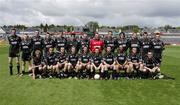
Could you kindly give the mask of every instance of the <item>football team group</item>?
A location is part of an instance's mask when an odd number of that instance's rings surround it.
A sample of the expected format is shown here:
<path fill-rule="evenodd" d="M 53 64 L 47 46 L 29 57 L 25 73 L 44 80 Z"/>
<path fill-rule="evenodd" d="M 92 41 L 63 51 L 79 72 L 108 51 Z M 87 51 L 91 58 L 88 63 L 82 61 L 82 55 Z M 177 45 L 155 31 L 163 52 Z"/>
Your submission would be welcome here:
<path fill-rule="evenodd" d="M 143 33 L 142 37 L 138 37 L 137 33 L 133 33 L 130 38 L 125 35 L 122 31 L 117 37 L 113 37 L 112 31 L 109 31 L 107 35 L 103 36 L 103 37 L 97 33 L 94 34 L 94 37 L 90 37 L 86 34 L 83 34 L 81 38 L 76 38 L 76 34 L 72 34 L 69 38 L 64 37 L 63 32 L 57 33 L 52 34 L 47 32 L 45 37 L 41 37 L 39 31 L 35 31 L 33 38 L 26 34 L 21 37 L 16 34 L 16 29 L 11 29 L 11 35 L 8 36 L 9 46 L 9 67 L 10 75 L 13 75 L 13 59 L 16 59 L 17 72 L 19 76 L 23 76 L 27 71 L 33 79 L 40 78 L 58 78 L 62 79 L 66 78 L 83 79 L 94 79 L 95 74 L 99 74 L 100 78 L 98 79 L 116 79 L 125 78 L 129 79 L 140 78 L 147 78 L 154 79 L 160 74 L 160 70 L 162 55 L 164 48 L 164 43 L 160 39 L 160 35 L 157 33 L 150 37 L 147 32 Z M 20 65 L 23 67 L 20 70 Z M 20 56 L 22 62 L 20 62 Z M 25 71 L 26 67 L 28 70 Z M 25 66 L 28 65 L 28 67 Z"/>

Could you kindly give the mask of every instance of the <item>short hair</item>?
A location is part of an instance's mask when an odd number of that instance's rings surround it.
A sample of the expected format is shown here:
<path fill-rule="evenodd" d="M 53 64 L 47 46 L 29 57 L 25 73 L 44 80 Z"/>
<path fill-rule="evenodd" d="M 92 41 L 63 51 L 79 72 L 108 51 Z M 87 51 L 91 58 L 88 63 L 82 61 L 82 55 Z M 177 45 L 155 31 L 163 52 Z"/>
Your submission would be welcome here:
<path fill-rule="evenodd" d="M 125 33 L 124 32 L 120 32 L 119 35 L 123 35 L 125 38 Z"/>
<path fill-rule="evenodd" d="M 111 32 L 112 34 L 112 31 L 108 31 L 108 33 Z"/>
<path fill-rule="evenodd" d="M 41 53 L 41 51 L 40 50 L 36 50 L 35 53 L 35 55 L 40 55 Z"/>
<path fill-rule="evenodd" d="M 15 30 L 16 32 L 16 28 L 12 28 L 11 30 Z"/>
<path fill-rule="evenodd" d="M 155 35 L 160 35 L 160 33 L 155 33 Z"/>
<path fill-rule="evenodd" d="M 146 32 L 142 33 L 145 34 L 149 34 Z"/>

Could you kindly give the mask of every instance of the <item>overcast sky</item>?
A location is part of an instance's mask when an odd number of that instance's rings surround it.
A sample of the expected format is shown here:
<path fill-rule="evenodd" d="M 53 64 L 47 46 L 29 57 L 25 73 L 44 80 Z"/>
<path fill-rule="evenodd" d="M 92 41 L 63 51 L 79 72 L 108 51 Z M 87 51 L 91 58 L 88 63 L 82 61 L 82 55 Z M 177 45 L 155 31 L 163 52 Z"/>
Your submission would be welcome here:
<path fill-rule="evenodd" d="M 70 25 L 83 25 L 87 22 L 92 20 L 93 21 L 98 21 L 100 25 L 107 25 L 116 26 L 129 25 L 134 24 L 142 26 L 163 26 L 169 24 L 175 26 L 180 26 L 180 0 L 0 0 L 0 25 L 20 24 L 24 24 L 29 26 L 34 25 L 39 25 L 40 23 L 57 24 L 61 25 L 65 24 Z"/>

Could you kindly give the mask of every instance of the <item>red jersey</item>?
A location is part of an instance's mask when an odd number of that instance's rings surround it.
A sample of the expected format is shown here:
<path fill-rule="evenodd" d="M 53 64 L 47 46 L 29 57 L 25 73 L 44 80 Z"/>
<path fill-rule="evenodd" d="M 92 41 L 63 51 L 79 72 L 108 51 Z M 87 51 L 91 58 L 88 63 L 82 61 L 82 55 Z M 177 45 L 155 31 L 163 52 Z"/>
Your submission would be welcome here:
<path fill-rule="evenodd" d="M 104 44 L 104 41 L 100 40 L 92 39 L 90 42 L 90 50 L 94 53 L 96 48 L 97 48 L 101 51 L 99 52 L 102 52 Z"/>

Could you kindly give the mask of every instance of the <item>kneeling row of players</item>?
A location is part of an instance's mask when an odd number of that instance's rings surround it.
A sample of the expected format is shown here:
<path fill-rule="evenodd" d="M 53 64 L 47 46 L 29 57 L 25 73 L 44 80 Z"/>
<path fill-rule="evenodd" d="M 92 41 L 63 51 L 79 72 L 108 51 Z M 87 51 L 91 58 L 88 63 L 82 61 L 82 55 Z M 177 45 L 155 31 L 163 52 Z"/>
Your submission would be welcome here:
<path fill-rule="evenodd" d="M 103 57 L 99 52 L 99 48 L 95 49 L 95 53 L 91 55 L 89 55 L 87 49 L 83 49 L 83 53 L 81 55 L 77 55 L 75 49 L 76 51 L 75 47 L 71 47 L 71 51 L 67 56 L 64 49 L 65 48 L 61 48 L 60 52 L 54 52 L 53 48 L 50 48 L 47 54 L 43 56 L 42 57 L 42 53 L 40 50 L 36 50 L 33 57 L 33 66 L 29 69 L 32 70 L 33 78 L 34 80 L 37 76 L 42 77 L 46 77 L 53 78 L 51 77 L 66 78 L 73 78 L 77 79 L 84 78 L 93 79 L 95 74 L 99 74 L 100 75 L 100 79 L 118 79 L 120 78 L 121 70 L 125 70 L 124 75 L 127 78 L 132 78 L 136 77 L 143 78 L 153 78 L 159 74 L 160 74 L 160 63 L 156 61 L 153 57 L 153 53 L 152 52 L 148 52 L 146 57 L 142 59 L 142 57 L 137 53 L 137 49 L 133 48 L 131 53 L 128 55 L 120 49 L 117 55 L 111 53 L 111 47 L 107 47 L 106 52 Z"/>

